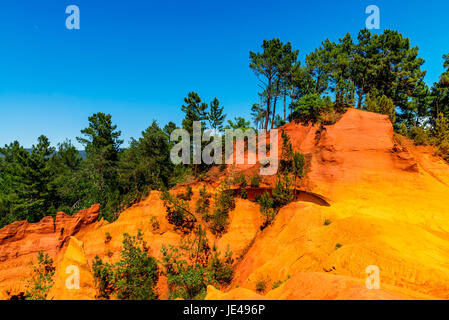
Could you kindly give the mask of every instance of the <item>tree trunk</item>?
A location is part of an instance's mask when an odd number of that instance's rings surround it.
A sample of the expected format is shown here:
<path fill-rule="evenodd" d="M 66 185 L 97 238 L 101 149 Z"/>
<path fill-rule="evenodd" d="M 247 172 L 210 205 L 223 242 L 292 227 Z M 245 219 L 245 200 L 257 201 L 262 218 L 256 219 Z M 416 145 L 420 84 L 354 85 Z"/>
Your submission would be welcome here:
<path fill-rule="evenodd" d="M 357 108 L 357 109 L 361 109 L 361 107 L 364 91 L 364 81 L 363 79 L 361 87 L 359 91 L 358 103 Z"/>
<path fill-rule="evenodd" d="M 286 91 L 288 90 L 284 89 L 284 123 L 286 120 L 286 97 L 287 93 Z"/>
<path fill-rule="evenodd" d="M 271 129 L 273 129 L 275 117 L 276 106 L 277 102 L 277 98 L 279 94 L 279 84 L 280 78 L 278 78 L 277 81 L 276 86 L 276 90 L 274 100 L 273 109 L 271 125 Z"/>
<path fill-rule="evenodd" d="M 268 125 L 270 112 L 271 94 L 271 78 L 268 79 L 267 96 L 267 105 L 266 116 L 264 128 L 266 130 L 268 129 Z"/>

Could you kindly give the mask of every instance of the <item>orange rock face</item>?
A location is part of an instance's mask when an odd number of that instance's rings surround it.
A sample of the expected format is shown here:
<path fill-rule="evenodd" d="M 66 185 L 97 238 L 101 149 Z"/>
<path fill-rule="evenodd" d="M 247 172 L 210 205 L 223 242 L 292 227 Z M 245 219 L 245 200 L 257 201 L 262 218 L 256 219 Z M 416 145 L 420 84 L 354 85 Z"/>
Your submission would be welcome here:
<path fill-rule="evenodd" d="M 21 280 L 26 278 L 30 271 L 29 262 L 35 260 L 39 251 L 42 250 L 54 258 L 58 255 L 66 242 L 69 238 L 83 228 L 97 221 L 100 205 L 93 205 L 90 209 L 85 209 L 72 216 L 69 216 L 62 212 L 57 213 L 56 218 L 46 217 L 37 223 L 29 223 L 26 221 L 20 221 L 4 227 L 0 231 L 0 297 L 5 297 L 5 291 L 9 291 L 12 295 L 23 291 L 25 282 Z"/>
<path fill-rule="evenodd" d="M 308 176 L 300 182 L 301 187 L 328 199 L 330 206 L 322 206 L 304 199 L 290 204 L 281 209 L 272 225 L 261 231 L 262 220 L 258 204 L 242 199 L 236 199 L 236 209 L 230 213 L 227 233 L 217 239 L 208 231 L 208 240 L 223 252 L 228 248 L 235 253 L 235 274 L 231 285 L 220 290 L 209 287 L 206 299 L 449 299 L 449 165 L 435 155 L 431 147 L 417 147 L 405 138 L 394 135 L 392 125 L 387 116 L 353 109 L 349 109 L 336 124 L 322 128 L 291 123 L 282 127 L 290 136 L 294 149 L 304 153 L 309 163 Z M 0 298 L 6 289 L 16 293 L 24 288 L 21 280 L 29 271 L 28 263 L 41 248 L 54 257 L 57 267 L 55 284 L 48 299 L 95 299 L 95 293 L 90 272 L 92 259 L 97 255 L 108 262 L 119 260 L 123 233 L 136 234 L 137 230 L 142 230 L 152 255 L 159 259 L 162 245 L 178 244 L 182 236 L 167 222 L 165 209 L 158 192 L 152 192 L 148 198 L 124 211 L 114 223 L 96 222 L 98 208 L 92 208 L 72 217 L 58 214 L 55 221 L 49 217 L 36 224 L 17 222 L 0 230 Z M 68 292 L 65 285 L 67 265 L 79 265 L 81 274 L 80 289 L 76 292 Z M 243 171 L 248 177 L 258 170 L 258 166 L 237 165 L 227 171 Z M 157 286 L 163 300 L 168 297 L 167 280 L 162 276 Z M 202 182 L 192 183 L 194 194 L 189 208 L 194 209 Z M 369 267 L 375 267 L 378 286 L 371 287 L 366 284 L 372 275 Z M 223 175 L 210 177 L 208 187 L 212 193 Z M 275 177 L 264 177 L 263 185 L 268 186 L 275 181 Z M 112 237 L 106 241 L 106 232 Z"/>

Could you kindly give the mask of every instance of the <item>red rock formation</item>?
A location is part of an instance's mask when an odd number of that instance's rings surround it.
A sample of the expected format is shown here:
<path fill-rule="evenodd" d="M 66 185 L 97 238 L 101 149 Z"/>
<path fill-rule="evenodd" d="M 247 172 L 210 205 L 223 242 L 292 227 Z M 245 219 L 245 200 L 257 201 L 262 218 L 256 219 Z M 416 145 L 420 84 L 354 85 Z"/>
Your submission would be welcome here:
<path fill-rule="evenodd" d="M 51 217 L 46 217 L 37 223 L 30 223 L 26 221 L 19 221 L 6 226 L 0 230 L 0 285 L 10 291 L 22 290 L 24 284 L 17 281 L 17 279 L 24 278 L 29 270 L 29 261 L 35 260 L 37 253 L 42 250 L 49 254 L 51 257 L 55 257 L 70 237 L 75 234 L 83 227 L 93 223 L 98 219 L 100 204 L 95 204 L 91 208 L 81 210 L 73 216 L 69 216 L 62 212 L 57 213 L 55 220 Z M 4 295 L 4 292 L 0 292 L 0 297 Z"/>

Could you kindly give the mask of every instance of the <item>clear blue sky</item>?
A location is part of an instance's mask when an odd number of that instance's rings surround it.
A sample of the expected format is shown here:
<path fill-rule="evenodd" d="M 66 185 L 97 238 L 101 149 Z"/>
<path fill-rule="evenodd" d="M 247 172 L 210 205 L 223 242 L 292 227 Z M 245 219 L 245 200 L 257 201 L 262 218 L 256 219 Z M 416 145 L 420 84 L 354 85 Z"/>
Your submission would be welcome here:
<path fill-rule="evenodd" d="M 189 91 L 196 90 L 207 103 L 216 96 L 225 107 L 228 118 L 241 115 L 249 118 L 250 105 L 258 101 L 258 82 L 248 67 L 249 50 L 258 51 L 262 40 L 277 37 L 284 41 L 291 41 L 294 47 L 300 50 L 301 60 L 325 39 L 337 40 L 348 32 L 354 35 L 365 26 L 365 9 L 370 3 L 379 6 L 381 11 L 381 29 L 396 29 L 411 39 L 412 44 L 420 47 L 420 56 L 426 60 L 427 82 L 432 84 L 442 72 L 442 55 L 449 52 L 449 0 L 369 1 L 360 0 L 324 1 L 264 1 L 210 0 L 206 1 L 118 0 L 47 0 L 9 0 L 0 3 L 0 146 L 18 139 L 26 148 L 35 143 L 38 136 L 43 133 L 55 144 L 69 138 L 74 142 L 81 129 L 87 126 L 87 116 L 100 111 L 112 114 L 113 120 L 119 127 L 126 142 L 132 137 L 137 137 L 155 118 L 162 126 L 170 120 L 180 124 L 182 117 L 180 106 Z M 65 8 L 71 4 L 79 5 L 81 13 L 81 30 L 67 30 Z"/>

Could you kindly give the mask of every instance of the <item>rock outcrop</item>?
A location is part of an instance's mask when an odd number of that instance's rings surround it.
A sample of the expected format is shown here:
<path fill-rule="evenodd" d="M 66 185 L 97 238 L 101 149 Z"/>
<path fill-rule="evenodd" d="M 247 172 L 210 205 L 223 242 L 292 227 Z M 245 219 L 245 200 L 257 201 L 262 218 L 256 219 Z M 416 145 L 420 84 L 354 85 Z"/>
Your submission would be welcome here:
<path fill-rule="evenodd" d="M 23 290 L 25 283 L 20 280 L 26 278 L 30 270 L 29 262 L 35 260 L 38 252 L 42 250 L 54 258 L 58 255 L 70 237 L 78 232 L 83 228 L 97 221 L 100 207 L 101 205 L 97 204 L 88 209 L 81 210 L 73 216 L 69 216 L 62 212 L 57 213 L 55 219 L 52 217 L 46 217 L 37 223 L 30 223 L 26 221 L 19 221 L 6 226 L 0 230 L 0 297 L 5 296 L 5 291 L 9 291 L 12 294 L 16 294 Z"/>

